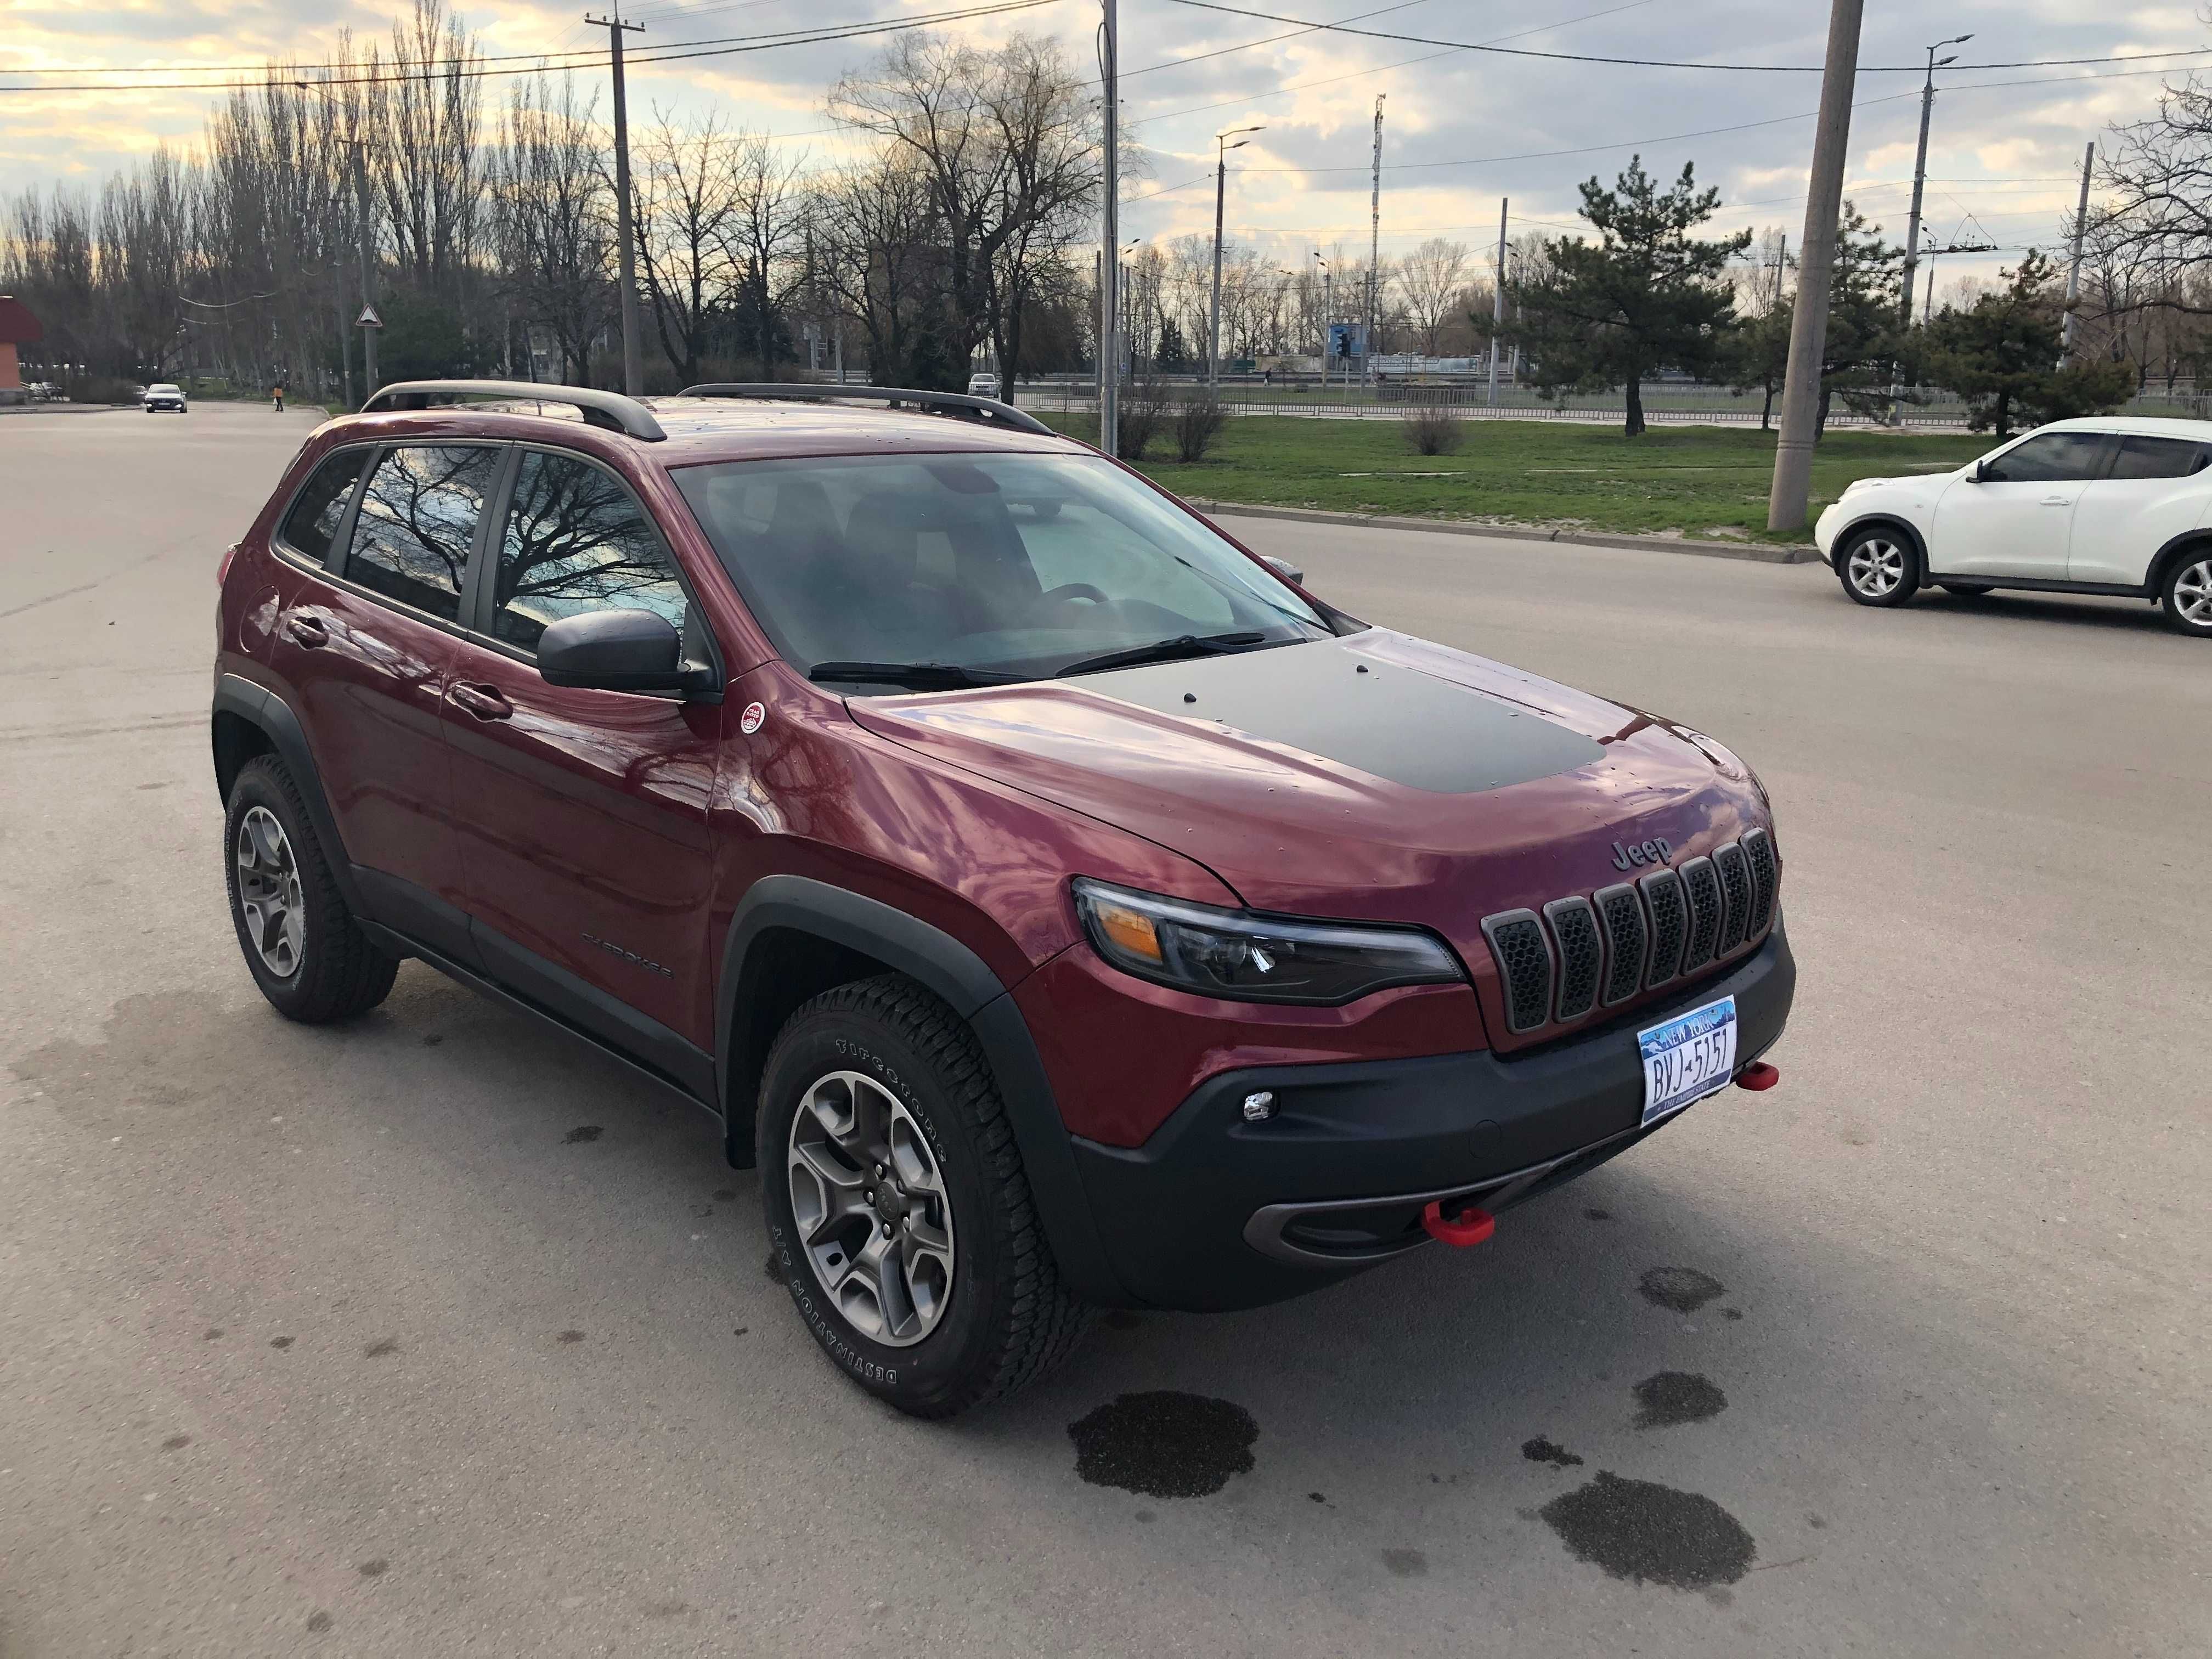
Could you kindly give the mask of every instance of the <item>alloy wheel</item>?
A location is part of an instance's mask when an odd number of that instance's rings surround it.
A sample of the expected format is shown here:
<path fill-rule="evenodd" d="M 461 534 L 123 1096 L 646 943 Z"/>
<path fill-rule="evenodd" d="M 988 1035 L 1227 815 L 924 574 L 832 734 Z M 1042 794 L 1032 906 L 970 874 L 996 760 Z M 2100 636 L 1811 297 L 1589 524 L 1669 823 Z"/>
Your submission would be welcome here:
<path fill-rule="evenodd" d="M 304 951 L 304 915 L 300 873 L 292 848 L 279 821 L 265 807 L 255 805 L 240 819 L 234 854 L 239 906 L 247 937 L 266 967 L 279 978 L 290 978 L 300 968 Z"/>
<path fill-rule="evenodd" d="M 953 1218 L 941 1169 L 919 1125 L 903 1104 L 877 1082 L 861 1073 L 840 1071 L 823 1075 L 805 1091 L 792 1121 L 787 1147 L 787 1182 L 800 1247 L 817 1283 L 850 1323 L 873 1340 L 891 1346 L 909 1346 L 932 1334 L 949 1306 L 955 1263 Z"/>
<path fill-rule="evenodd" d="M 2178 616 L 2192 627 L 2212 629 L 2212 559 L 2200 560 L 2179 573 L 2172 589 L 2172 597 Z"/>
<path fill-rule="evenodd" d="M 1855 590 L 1870 599 L 1887 598 L 1896 591 L 1905 578 L 1905 562 L 1903 549 L 1890 540 L 1876 538 L 1860 542 L 1852 550 L 1848 560 L 1848 576 Z"/>

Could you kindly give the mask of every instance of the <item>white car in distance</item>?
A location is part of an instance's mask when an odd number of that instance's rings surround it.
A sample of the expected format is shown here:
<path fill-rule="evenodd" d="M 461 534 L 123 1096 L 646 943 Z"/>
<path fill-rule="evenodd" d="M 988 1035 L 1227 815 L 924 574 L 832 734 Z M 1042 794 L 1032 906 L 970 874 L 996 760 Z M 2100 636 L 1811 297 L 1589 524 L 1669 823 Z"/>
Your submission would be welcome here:
<path fill-rule="evenodd" d="M 1899 606 L 1931 584 L 1959 596 L 1978 596 L 1996 588 L 2136 597 L 2160 605 L 2169 625 L 2185 634 L 2212 639 L 2212 422 L 2145 417 L 2110 417 L 2054 422 L 2003 445 L 1962 468 L 1920 477 L 1859 479 L 1818 518 L 1815 544 L 1852 600 L 1877 608 Z"/>
<path fill-rule="evenodd" d="M 997 399 L 1001 397 L 999 377 L 994 374 L 985 372 L 972 374 L 967 386 L 968 395 Z"/>

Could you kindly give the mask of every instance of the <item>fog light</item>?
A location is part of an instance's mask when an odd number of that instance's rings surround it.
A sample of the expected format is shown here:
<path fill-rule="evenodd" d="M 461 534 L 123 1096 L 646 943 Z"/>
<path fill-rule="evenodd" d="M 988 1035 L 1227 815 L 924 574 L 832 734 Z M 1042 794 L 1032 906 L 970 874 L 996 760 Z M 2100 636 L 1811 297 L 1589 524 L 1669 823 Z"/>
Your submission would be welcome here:
<path fill-rule="evenodd" d="M 1275 1114 L 1275 1097 L 1273 1092 L 1262 1091 L 1247 1095 L 1242 1103 L 1243 1116 L 1247 1122 L 1258 1122 L 1267 1121 Z"/>

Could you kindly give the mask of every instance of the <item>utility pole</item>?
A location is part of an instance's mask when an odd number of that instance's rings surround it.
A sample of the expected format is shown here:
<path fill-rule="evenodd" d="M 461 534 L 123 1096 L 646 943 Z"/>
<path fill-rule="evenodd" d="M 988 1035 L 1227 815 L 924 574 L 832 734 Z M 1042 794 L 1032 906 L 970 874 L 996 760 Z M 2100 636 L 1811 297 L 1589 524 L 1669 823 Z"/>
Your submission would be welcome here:
<path fill-rule="evenodd" d="M 1118 0 L 1103 0 L 1100 57 L 1104 179 L 1103 197 L 1103 252 L 1099 263 L 1098 374 L 1099 448 L 1110 459 L 1117 453 L 1117 399 L 1120 359 L 1118 332 L 1120 240 L 1118 232 Z"/>
<path fill-rule="evenodd" d="M 1955 55 L 1938 60 L 1935 54 L 1947 46 L 1963 43 L 1973 38 L 1970 33 L 1926 47 L 1928 62 L 1923 95 L 1912 197 L 1909 217 L 1908 237 L 1900 283 L 1900 330 L 1909 330 L 1911 320 L 1914 280 L 1920 232 L 1933 94 L 1933 69 L 1956 62 Z M 1889 418 L 1892 424 L 1901 425 L 1903 404 L 1902 360 L 1895 365 L 1891 390 Z"/>
<path fill-rule="evenodd" d="M 1220 365 L 1220 307 L 1221 297 L 1224 199 L 1225 190 L 1225 155 L 1231 149 L 1245 147 L 1249 138 L 1240 137 L 1235 144 L 1224 144 L 1227 138 L 1265 131 L 1265 126 L 1254 126 L 1218 133 L 1217 195 L 1212 256 L 1211 317 L 1208 352 L 1208 387 L 1218 387 Z"/>
<path fill-rule="evenodd" d="M 1773 291 L 1773 304 L 1778 310 L 1781 299 L 1787 260 L 1787 238 L 1785 234 L 1780 237 Z"/>
<path fill-rule="evenodd" d="M 1379 253 L 1379 210 L 1383 122 L 1383 106 L 1387 94 L 1378 94 L 1376 99 L 1373 127 L 1372 179 L 1370 201 L 1370 256 L 1366 274 L 1364 313 L 1360 356 L 1362 387 L 1368 386 L 1377 307 Z"/>
<path fill-rule="evenodd" d="M 1821 370 L 1862 20 L 1863 0 L 1833 0 L 1801 256 L 1801 270 L 1787 362 L 1783 420 L 1771 488 L 1768 528 L 1795 531 L 1804 525 L 1819 411 Z"/>
<path fill-rule="evenodd" d="M 2080 279 L 2088 194 L 2091 184 L 2095 144 L 2092 139 L 2085 149 L 2081 189 L 2072 241 L 2071 258 L 2062 328 L 2062 348 L 2057 367 L 2063 368 L 2071 352 L 2075 318 L 2075 307 L 2079 295 Z"/>
<path fill-rule="evenodd" d="M 644 391 L 635 272 L 632 191 L 627 125 L 623 33 L 642 31 L 643 24 L 622 21 L 617 9 L 607 17 L 584 16 L 586 23 L 606 27 L 610 33 L 619 252 L 619 298 L 625 394 L 633 397 L 641 396 Z"/>
<path fill-rule="evenodd" d="M 373 229 L 370 210 L 370 200 L 363 141 L 354 140 L 352 145 L 357 202 L 359 275 L 362 308 L 360 325 L 363 341 L 363 401 L 374 393 L 380 385 L 377 358 L 377 337 L 381 325 L 374 311 Z"/>
<path fill-rule="evenodd" d="M 1322 374 L 1322 388 L 1325 393 L 1329 383 L 1329 369 L 1333 333 L 1333 274 L 1328 262 L 1315 250 L 1312 257 L 1322 267 L 1324 285 L 1320 349 Z"/>
<path fill-rule="evenodd" d="M 1504 290 L 1506 282 L 1508 211 L 1510 198 L 1501 198 L 1500 232 L 1494 285 L 1493 331 L 1491 341 L 1488 370 L 1488 404 L 1495 408 L 1498 395 L 1500 357 L 1500 338 L 1504 313 Z"/>

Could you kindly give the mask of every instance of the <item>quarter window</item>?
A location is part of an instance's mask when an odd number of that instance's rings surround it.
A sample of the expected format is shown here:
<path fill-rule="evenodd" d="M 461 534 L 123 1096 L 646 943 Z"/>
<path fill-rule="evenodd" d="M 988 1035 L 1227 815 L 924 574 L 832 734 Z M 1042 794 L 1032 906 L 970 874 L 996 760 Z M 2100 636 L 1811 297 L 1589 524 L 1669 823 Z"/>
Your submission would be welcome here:
<path fill-rule="evenodd" d="M 389 599 L 448 621 L 458 620 L 464 574 L 483 507 L 498 471 L 501 451 L 484 447 L 409 446 L 386 451 L 370 478 L 359 508 L 345 577 Z"/>
<path fill-rule="evenodd" d="M 331 543 L 371 450 L 358 447 L 337 452 L 324 459 L 295 501 L 279 531 L 280 538 L 288 547 L 318 564 L 328 562 Z"/>
<path fill-rule="evenodd" d="M 661 615 L 681 632 L 686 622 L 686 597 L 669 556 L 647 517 L 626 489 L 608 472 L 572 458 L 532 451 L 522 459 L 498 555 L 493 602 L 493 631 L 497 637 L 526 651 L 534 651 L 547 624 L 568 617 L 604 610 L 639 609 Z"/>
<path fill-rule="evenodd" d="M 2205 467 L 2208 452 L 2203 445 L 2195 441 L 2139 435 L 2124 436 L 2110 476 L 2113 479 L 2169 479 L 2190 476 Z"/>
<path fill-rule="evenodd" d="M 1984 482 L 2082 482 L 2094 477 L 2106 439 L 2104 433 L 2070 431 L 2039 434 L 2027 439 L 1984 466 Z"/>

